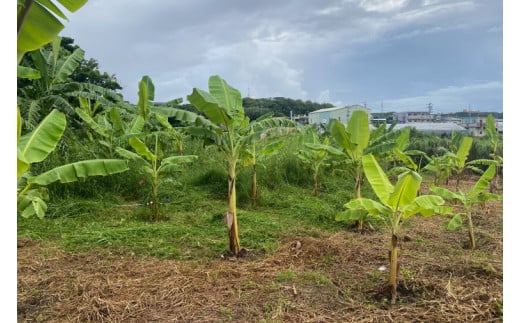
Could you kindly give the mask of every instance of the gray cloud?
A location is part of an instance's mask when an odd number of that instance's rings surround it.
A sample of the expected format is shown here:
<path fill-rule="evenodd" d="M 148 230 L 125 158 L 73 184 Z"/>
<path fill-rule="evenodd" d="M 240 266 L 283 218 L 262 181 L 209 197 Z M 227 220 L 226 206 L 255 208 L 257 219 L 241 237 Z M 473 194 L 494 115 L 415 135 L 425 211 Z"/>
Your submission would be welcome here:
<path fill-rule="evenodd" d="M 502 83 L 501 3 L 493 0 L 469 1 L 345 0 L 317 1 L 305 0 L 295 1 L 219 1 L 196 0 L 187 2 L 153 1 L 90 0 L 83 8 L 70 16 L 70 22 L 62 34 L 71 37 L 85 50 L 87 56 L 97 59 L 103 71 L 116 75 L 122 86 L 125 99 L 135 103 L 137 96 L 137 84 L 143 75 L 150 75 L 156 87 L 156 101 L 163 101 L 186 96 L 195 87 L 207 89 L 208 76 L 218 74 L 245 95 L 250 94 L 256 97 L 282 96 L 316 101 L 325 99 L 324 92 L 331 102 L 349 104 L 364 102 L 378 102 L 395 98 L 418 98 L 450 86 L 462 87 L 471 84 L 482 84 L 483 80 Z M 493 106 L 500 110 L 502 99 L 500 95 Z M 445 109 L 459 109 L 457 105 Z M 467 101 L 477 100 L 468 96 Z"/>

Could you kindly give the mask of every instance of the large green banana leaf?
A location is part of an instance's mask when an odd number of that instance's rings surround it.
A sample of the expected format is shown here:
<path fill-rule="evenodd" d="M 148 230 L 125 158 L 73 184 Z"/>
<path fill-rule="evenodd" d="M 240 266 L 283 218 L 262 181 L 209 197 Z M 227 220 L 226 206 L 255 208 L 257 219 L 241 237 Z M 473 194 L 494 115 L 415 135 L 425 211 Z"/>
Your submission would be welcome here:
<path fill-rule="evenodd" d="M 73 53 L 66 57 L 66 58 L 60 65 L 56 65 L 57 70 L 56 70 L 53 82 L 57 83 L 61 83 L 67 81 L 68 77 L 75 71 L 80 64 L 84 58 L 85 50 L 78 48 L 73 51 Z M 59 48 L 58 51 L 59 53 Z"/>
<path fill-rule="evenodd" d="M 127 160 L 109 159 L 97 159 L 95 160 L 89 160 L 77 162 L 57 167 L 39 175 L 28 179 L 28 184 L 35 184 L 45 186 L 57 181 L 61 183 L 68 183 L 78 181 L 78 180 L 92 176 L 105 176 L 123 172 L 129 169 Z"/>
<path fill-rule="evenodd" d="M 430 186 L 430 190 L 439 196 L 449 199 L 456 199 L 462 202 L 464 202 L 465 198 L 465 195 L 461 192 L 453 192 L 445 188 L 439 187 L 434 186 L 433 182 Z"/>
<path fill-rule="evenodd" d="M 348 131 L 351 142 L 356 145 L 353 154 L 354 158 L 359 160 L 363 154 L 363 152 L 368 145 L 370 137 L 370 131 L 369 124 L 368 115 L 365 111 L 359 110 L 355 110 L 352 114 L 348 122 L 346 131 Z"/>
<path fill-rule="evenodd" d="M 149 165 L 149 162 L 145 159 L 136 153 L 133 152 L 120 147 L 116 147 L 116 151 L 120 156 L 129 160 L 132 160 L 137 161 L 144 164 Z"/>
<path fill-rule="evenodd" d="M 346 208 L 356 210 L 362 209 L 367 211 L 371 214 L 376 215 L 380 214 L 383 215 L 387 215 L 392 213 L 392 210 L 388 207 L 378 202 L 371 199 L 365 198 L 358 198 L 350 201 L 343 206 Z"/>
<path fill-rule="evenodd" d="M 352 158 L 351 153 L 356 147 L 351 143 L 350 136 L 345 129 L 344 125 L 339 121 L 333 118 L 330 122 L 330 129 L 331 135 L 338 145 L 343 148 L 348 155 Z"/>
<path fill-rule="evenodd" d="M 394 191 L 394 188 L 383 170 L 380 166 L 375 158 L 372 154 L 367 154 L 362 157 L 363 168 L 366 176 L 375 193 L 378 197 L 381 202 L 387 204 L 391 193 Z"/>
<path fill-rule="evenodd" d="M 40 71 L 35 69 L 24 66 L 17 65 L 17 76 L 18 78 L 31 79 L 39 79 L 41 76 Z"/>
<path fill-rule="evenodd" d="M 209 92 L 218 102 L 220 107 L 224 108 L 233 118 L 233 122 L 240 124 L 244 118 L 244 110 L 242 104 L 242 100 L 240 92 L 236 89 L 231 86 L 224 80 L 217 75 L 214 75 L 209 77 Z"/>
<path fill-rule="evenodd" d="M 34 131 L 20 137 L 18 144 L 19 153 L 18 154 L 18 159 L 21 159 L 28 164 L 42 161 L 54 150 L 66 127 L 66 119 L 65 115 L 57 110 L 53 110 L 50 114 L 46 116 Z M 28 166 L 27 164 L 27 168 L 18 169 L 17 174 L 18 178 L 27 170 Z"/>
<path fill-rule="evenodd" d="M 181 122 L 194 126 L 203 126 L 208 127 L 221 132 L 221 129 L 219 128 L 209 120 L 204 117 L 190 111 L 179 109 L 167 107 L 154 107 L 153 110 L 157 119 L 162 123 L 162 121 L 158 118 L 172 117 Z"/>
<path fill-rule="evenodd" d="M 172 164 L 176 164 L 189 163 L 193 162 L 198 159 L 198 156 L 194 155 L 185 155 L 181 156 L 173 156 L 165 158 L 162 161 L 161 159 L 161 164 L 163 165 Z"/>
<path fill-rule="evenodd" d="M 136 118 L 135 119 L 131 121 L 130 125 L 125 129 L 125 133 L 126 135 L 137 134 L 141 133 L 145 123 L 144 119 L 140 116 L 136 116 Z"/>
<path fill-rule="evenodd" d="M 470 151 L 472 144 L 473 139 L 470 137 L 464 137 L 458 150 L 456 156 L 456 161 L 457 165 L 460 169 L 464 168 L 465 163 Z"/>
<path fill-rule="evenodd" d="M 481 176 L 477 182 L 469 192 L 467 197 L 473 198 L 482 193 L 489 185 L 495 174 L 495 166 L 496 165 L 492 164 L 487 169 Z"/>
<path fill-rule="evenodd" d="M 153 106 L 153 102 L 155 94 L 155 90 L 154 85 L 150 78 L 151 77 L 144 75 L 138 85 L 139 86 L 138 95 L 138 101 L 137 106 L 139 114 L 145 121 L 149 121 L 150 115 L 150 110 Z"/>
<path fill-rule="evenodd" d="M 395 212 L 402 207 L 408 205 L 412 203 L 416 197 L 422 181 L 422 179 L 416 172 L 408 171 L 399 175 L 398 180 L 394 187 L 394 191 L 389 195 L 388 204 Z"/>
<path fill-rule="evenodd" d="M 17 10 L 17 34 L 17 62 L 20 62 L 24 53 L 35 50 L 52 41 L 60 32 L 65 27 L 56 16 L 66 20 L 67 18 L 55 4 L 49 0 L 34 0 L 32 1 L 27 0 L 23 1 L 18 1 Z M 71 12 L 75 12 L 85 4 L 88 0 L 57 0 L 61 5 Z"/>
<path fill-rule="evenodd" d="M 100 135 L 106 138 L 110 137 L 109 136 L 107 129 L 101 126 L 93 119 L 82 109 L 76 107 L 75 111 L 84 122 L 87 123 L 90 128 Z"/>
<path fill-rule="evenodd" d="M 124 131 L 124 126 L 122 121 L 121 116 L 117 108 L 113 107 L 109 110 L 108 114 L 109 113 L 110 120 L 113 126 L 114 131 L 118 133 L 123 133 Z"/>
<path fill-rule="evenodd" d="M 29 190 L 23 195 L 19 197 L 17 205 L 17 209 L 21 212 L 22 217 L 28 218 L 33 215 L 37 215 L 41 219 L 43 218 L 47 209 L 47 205 L 44 200 L 48 200 L 48 194 L 46 188 L 38 188 Z"/>
<path fill-rule="evenodd" d="M 496 128 L 496 125 L 495 120 L 492 114 L 489 114 L 486 120 L 486 133 L 489 137 L 492 143 L 493 142 L 497 142 L 499 138 L 498 132 Z"/>
<path fill-rule="evenodd" d="M 157 160 L 157 156 L 151 152 L 144 142 L 143 142 L 139 139 L 135 137 L 130 137 L 129 142 L 133 149 L 141 156 L 145 157 L 148 161 L 153 161 Z"/>
<path fill-rule="evenodd" d="M 423 216 L 430 216 L 435 214 L 444 215 L 452 213 L 452 208 L 447 206 L 443 206 L 444 202 L 441 196 L 433 195 L 422 195 L 415 198 L 411 203 L 407 205 L 402 209 L 403 215 L 403 221 L 409 217 L 417 214 L 421 214 Z"/>
<path fill-rule="evenodd" d="M 194 88 L 192 94 L 187 96 L 189 102 L 194 105 L 196 109 L 203 113 L 210 121 L 216 125 L 225 125 L 228 129 L 232 122 L 232 117 L 225 107 L 221 107 L 218 101 L 210 94 L 202 90 Z"/>

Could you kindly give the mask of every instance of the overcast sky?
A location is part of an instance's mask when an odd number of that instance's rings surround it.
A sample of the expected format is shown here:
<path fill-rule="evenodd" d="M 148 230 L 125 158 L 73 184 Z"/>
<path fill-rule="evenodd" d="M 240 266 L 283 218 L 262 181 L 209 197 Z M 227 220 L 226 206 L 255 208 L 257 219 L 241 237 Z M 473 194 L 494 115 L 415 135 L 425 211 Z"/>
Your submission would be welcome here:
<path fill-rule="evenodd" d="M 86 51 L 86 58 L 94 58 L 99 62 L 101 71 L 115 75 L 122 86 L 124 98 L 133 103 L 137 101 L 138 83 L 143 75 L 150 76 L 155 86 L 155 101 L 165 101 L 180 97 L 185 100 L 194 87 L 207 90 L 208 77 L 217 73 L 244 96 L 259 98 L 279 96 L 338 105 L 365 104 L 374 112 L 425 110 L 430 102 L 434 112 L 456 112 L 467 108 L 479 111 L 502 111 L 503 22 L 502 15 L 502 1 L 494 0 L 267 0 L 260 1 L 232 0 L 213 1 L 207 0 L 174 1 L 166 0 L 149 1 L 145 0 L 89 0 L 85 6 L 75 13 L 68 15 L 69 21 L 61 35 L 74 38 L 76 44 Z"/>

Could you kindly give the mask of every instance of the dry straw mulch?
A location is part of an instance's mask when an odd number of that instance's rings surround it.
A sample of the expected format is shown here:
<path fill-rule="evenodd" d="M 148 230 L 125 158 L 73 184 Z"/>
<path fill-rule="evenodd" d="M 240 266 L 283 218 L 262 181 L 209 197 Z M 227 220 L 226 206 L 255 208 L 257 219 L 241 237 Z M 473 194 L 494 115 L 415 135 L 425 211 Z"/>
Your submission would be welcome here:
<path fill-rule="evenodd" d="M 362 234 L 348 231 L 315 237 L 285 237 L 277 251 L 267 256 L 251 251 L 243 258 L 222 258 L 187 261 L 131 258 L 106 252 L 73 254 L 26 239 L 18 239 L 18 322 L 311 322 L 502 322 L 500 307 L 502 303 L 503 274 L 502 261 L 502 202 L 487 202 L 475 215 L 477 250 L 471 251 L 463 248 L 467 236 L 465 231 L 447 232 L 440 226 L 445 219 L 435 217 L 414 219 L 411 225 L 404 227 L 401 244 L 401 278 L 398 294 L 398 304 L 392 307 L 388 304 L 390 295 L 385 283 L 387 272 L 378 270 L 387 264 L 388 233 L 371 231 Z"/>

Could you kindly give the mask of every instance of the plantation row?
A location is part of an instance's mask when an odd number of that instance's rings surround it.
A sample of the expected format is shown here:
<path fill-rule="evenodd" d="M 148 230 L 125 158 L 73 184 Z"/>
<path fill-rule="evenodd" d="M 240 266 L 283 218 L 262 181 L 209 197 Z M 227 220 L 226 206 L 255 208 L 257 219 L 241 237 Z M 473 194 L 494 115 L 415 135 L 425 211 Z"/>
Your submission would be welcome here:
<path fill-rule="evenodd" d="M 493 151 L 489 159 L 467 160 L 473 141 L 472 137 L 452 136 L 452 146 L 441 149 L 442 155 L 429 156 L 420 150 L 410 150 L 410 127 L 396 132 L 383 125 L 371 132 L 368 115 L 363 111 L 355 111 L 345 127 L 340 121 L 332 120 L 327 129 L 304 127 L 285 118 L 274 118 L 269 113 L 252 122 L 244 115 L 241 94 L 217 75 L 209 78 L 209 92 L 195 88 L 188 99 L 203 115 L 170 107 L 157 107 L 153 105 L 154 85 L 147 75 L 139 82 L 139 101 L 134 111 L 113 108 L 91 116 L 88 101 L 80 98 L 81 106 L 76 112 L 83 122 L 85 136 L 95 149 L 92 153 L 98 158 L 58 166 L 34 176 L 27 170 L 37 157 L 43 161 L 54 150 L 66 128 L 66 116 L 54 109 L 33 131 L 19 137 L 19 149 L 22 163 L 18 170 L 20 175 L 19 210 L 24 218 L 36 215 L 42 219 L 47 208 L 45 187 L 55 182 L 66 183 L 77 181 L 92 176 L 105 176 L 130 171 L 142 177 L 138 184 L 146 187 L 141 194 L 147 192 L 146 204 L 149 208 L 149 221 L 155 221 L 167 218 L 161 211 L 159 198 L 161 183 L 175 178 L 176 173 L 182 171 L 190 172 L 190 165 L 202 156 L 185 153 L 189 138 L 196 138 L 217 149 L 214 156 L 226 173 L 228 210 L 224 216 L 229 238 L 229 253 L 237 257 L 246 253 L 240 246 L 238 225 L 236 180 L 239 171 L 244 168 L 252 168 L 251 197 L 253 207 L 257 202 L 257 168 L 264 160 L 280 151 L 288 138 L 297 138 L 299 145 L 295 155 L 311 174 L 313 185 L 312 194 L 318 196 L 320 177 L 325 169 L 346 173 L 345 179 L 354 182 L 354 198 L 344 205 L 346 210 L 337 214 L 336 221 L 355 222 L 361 232 L 365 221 L 372 220 L 387 227 L 391 234 L 392 247 L 389 282 L 392 288 L 392 303 L 396 302 L 398 267 L 398 233 L 404 221 L 418 213 L 424 216 L 452 214 L 452 209 L 443 198 L 460 201 L 465 208 L 465 213 L 454 214 L 446 226 L 450 229 L 459 228 L 467 219 L 471 249 L 476 248 L 471 215 L 473 205 L 489 199 L 500 199 L 498 195 L 485 192 L 495 176 L 497 166 L 501 166 L 502 160 L 498 151 L 499 141 L 492 115 L 488 119 L 488 135 Z M 461 175 L 467 170 L 482 173 L 480 180 L 470 191 L 452 192 L 444 188 L 431 186 L 432 195 L 418 195 L 422 180 L 418 172 L 431 172 L 435 185 L 454 177 L 458 185 Z M 371 186 L 375 199 L 361 196 L 361 188 L 365 177 Z M 174 128 L 170 120 L 181 124 Z M 395 186 L 389 181 L 397 179 Z M 484 164 L 485 171 L 479 169 Z"/>

